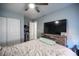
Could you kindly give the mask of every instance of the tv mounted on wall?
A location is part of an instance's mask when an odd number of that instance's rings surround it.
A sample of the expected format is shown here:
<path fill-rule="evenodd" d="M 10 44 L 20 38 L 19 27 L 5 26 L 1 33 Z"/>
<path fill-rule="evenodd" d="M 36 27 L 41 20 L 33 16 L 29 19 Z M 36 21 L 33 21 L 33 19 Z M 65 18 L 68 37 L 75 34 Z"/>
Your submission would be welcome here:
<path fill-rule="evenodd" d="M 67 20 L 65 19 L 61 20 L 60 20 L 49 22 L 44 23 L 44 33 L 51 34 L 56 34 L 60 35 L 62 31 L 63 32 L 66 32 Z"/>

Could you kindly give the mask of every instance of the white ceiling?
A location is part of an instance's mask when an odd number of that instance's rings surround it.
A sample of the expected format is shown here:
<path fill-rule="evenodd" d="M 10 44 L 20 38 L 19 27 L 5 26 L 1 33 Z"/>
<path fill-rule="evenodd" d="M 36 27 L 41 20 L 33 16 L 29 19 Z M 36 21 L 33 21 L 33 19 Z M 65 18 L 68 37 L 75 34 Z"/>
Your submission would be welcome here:
<path fill-rule="evenodd" d="M 35 9 L 30 9 L 27 11 L 25 11 L 25 7 L 26 9 L 28 5 L 27 3 L 5 3 L 7 4 L 3 3 L 5 4 L 0 4 L 0 7 L 2 7 L 2 9 L 14 12 L 22 14 L 24 14 L 26 18 L 27 17 L 30 19 L 35 19 L 48 14 L 48 13 L 55 12 L 55 11 L 68 6 L 72 4 L 70 3 L 50 3 L 47 5 L 37 5 L 40 11 L 40 12 L 39 14 L 36 10 L 35 12 Z"/>

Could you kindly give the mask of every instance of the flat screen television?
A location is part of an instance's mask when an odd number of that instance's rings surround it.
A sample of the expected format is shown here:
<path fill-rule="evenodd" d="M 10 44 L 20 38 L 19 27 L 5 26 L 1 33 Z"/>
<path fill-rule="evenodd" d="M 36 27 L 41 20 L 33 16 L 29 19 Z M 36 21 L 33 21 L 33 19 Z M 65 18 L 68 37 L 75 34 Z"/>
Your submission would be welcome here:
<path fill-rule="evenodd" d="M 67 20 L 65 19 L 61 20 L 59 20 L 50 22 L 44 23 L 44 33 L 51 34 L 56 34 L 61 35 L 61 32 L 66 32 Z"/>

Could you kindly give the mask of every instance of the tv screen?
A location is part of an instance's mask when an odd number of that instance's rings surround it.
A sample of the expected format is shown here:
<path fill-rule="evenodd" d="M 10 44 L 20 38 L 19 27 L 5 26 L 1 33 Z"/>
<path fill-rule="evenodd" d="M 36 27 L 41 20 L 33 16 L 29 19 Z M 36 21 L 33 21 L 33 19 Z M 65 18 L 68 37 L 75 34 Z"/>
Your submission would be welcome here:
<path fill-rule="evenodd" d="M 61 32 L 66 32 L 66 26 L 67 20 L 65 19 L 61 20 L 55 21 L 44 23 L 44 33 L 51 34 L 59 34 L 60 36 Z"/>

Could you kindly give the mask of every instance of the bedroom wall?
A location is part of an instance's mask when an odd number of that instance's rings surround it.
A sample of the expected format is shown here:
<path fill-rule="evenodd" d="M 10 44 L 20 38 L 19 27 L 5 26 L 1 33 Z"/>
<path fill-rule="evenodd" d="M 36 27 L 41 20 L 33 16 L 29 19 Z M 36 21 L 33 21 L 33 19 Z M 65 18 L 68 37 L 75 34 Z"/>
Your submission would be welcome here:
<path fill-rule="evenodd" d="M 78 24 L 79 20 L 79 15 L 78 17 L 79 13 L 79 4 L 73 4 L 69 6 L 59 10 L 47 15 L 48 16 L 44 16 L 38 19 L 37 20 L 38 24 L 37 22 L 37 26 L 38 28 L 37 29 L 38 33 L 37 31 L 38 37 L 42 34 L 40 33 L 43 33 L 44 29 L 44 23 L 47 22 L 55 21 L 56 20 L 67 19 L 67 44 L 69 48 L 72 48 L 75 44 L 79 45 L 79 31 L 78 33 L 79 29 L 79 22 Z"/>
<path fill-rule="evenodd" d="M 77 4 L 77 6 L 78 8 L 77 8 L 77 11 L 78 11 L 77 16 L 78 16 L 78 23 L 77 23 L 78 30 L 77 30 L 78 36 L 79 36 L 79 4 Z M 79 41 L 78 41 L 78 48 L 79 48 Z M 78 40 L 79 40 L 79 39 Z"/>
<path fill-rule="evenodd" d="M 0 9 L 0 17 L 4 17 L 15 18 L 20 20 L 20 39 L 22 43 L 24 40 L 24 15 L 16 13 L 11 11 L 3 10 Z"/>
<path fill-rule="evenodd" d="M 29 19 L 29 18 L 25 16 L 24 19 L 24 24 L 27 25 L 28 25 L 31 19 Z"/>

